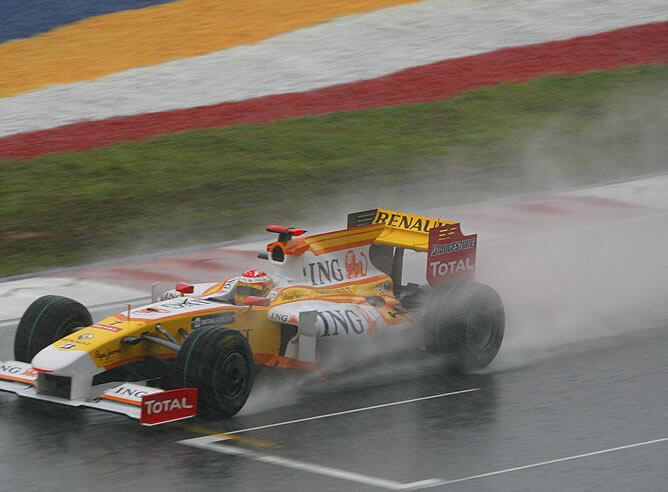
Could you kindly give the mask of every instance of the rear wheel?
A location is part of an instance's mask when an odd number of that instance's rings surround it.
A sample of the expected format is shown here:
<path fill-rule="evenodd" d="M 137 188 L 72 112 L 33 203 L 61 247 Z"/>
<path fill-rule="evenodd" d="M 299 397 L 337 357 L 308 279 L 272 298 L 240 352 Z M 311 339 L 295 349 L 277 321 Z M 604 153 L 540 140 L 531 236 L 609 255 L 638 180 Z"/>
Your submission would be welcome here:
<path fill-rule="evenodd" d="M 24 313 L 20 321 L 15 335 L 14 356 L 17 361 L 30 363 L 34 356 L 44 348 L 79 328 L 88 326 L 92 324 L 92 318 L 87 308 L 77 301 L 64 297 L 52 295 L 48 295 L 39 298 L 32 303 Z"/>
<path fill-rule="evenodd" d="M 473 282 L 441 286 L 435 290 L 427 306 L 425 317 L 425 343 L 428 351 L 448 354 L 458 369 L 472 371 L 482 369 L 492 362 L 499 350 L 503 339 L 505 326 L 505 314 L 503 304 L 495 290 L 488 286 Z"/>
<path fill-rule="evenodd" d="M 244 405 L 252 388 L 253 365 L 252 353 L 247 341 L 239 332 L 211 327 L 203 327 L 197 329 L 187 338 L 180 351 L 176 360 L 177 377 L 173 384 L 180 387 L 197 387 L 199 391 L 199 414 L 205 417 L 229 417 L 235 415 Z"/>

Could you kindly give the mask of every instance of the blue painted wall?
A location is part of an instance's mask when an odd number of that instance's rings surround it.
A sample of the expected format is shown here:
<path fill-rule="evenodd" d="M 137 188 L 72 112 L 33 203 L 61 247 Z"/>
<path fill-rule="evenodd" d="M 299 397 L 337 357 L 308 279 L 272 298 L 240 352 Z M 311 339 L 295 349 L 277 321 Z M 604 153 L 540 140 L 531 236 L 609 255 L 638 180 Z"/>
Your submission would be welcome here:
<path fill-rule="evenodd" d="M 131 9 L 137 9 L 158 4 L 168 3 L 174 0 L 0 0 L 0 43 L 12 39 L 29 37 L 39 33 L 45 32 L 60 26 L 81 20 L 90 17 Z"/>

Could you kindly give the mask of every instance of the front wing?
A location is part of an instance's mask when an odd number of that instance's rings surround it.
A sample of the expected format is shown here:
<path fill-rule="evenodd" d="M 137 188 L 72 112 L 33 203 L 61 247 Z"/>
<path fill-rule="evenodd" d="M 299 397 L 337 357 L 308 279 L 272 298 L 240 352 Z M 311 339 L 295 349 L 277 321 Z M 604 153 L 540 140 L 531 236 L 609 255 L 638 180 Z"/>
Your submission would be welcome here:
<path fill-rule="evenodd" d="M 121 414 L 140 421 L 141 425 L 155 425 L 197 416 L 197 388 L 181 388 L 173 390 L 165 390 L 140 384 L 114 382 L 92 387 L 88 398 L 72 399 L 39 391 L 39 374 L 27 363 L 15 361 L 0 362 L 0 391 L 10 392 L 22 397 L 40 400 L 75 407 L 83 407 Z"/>

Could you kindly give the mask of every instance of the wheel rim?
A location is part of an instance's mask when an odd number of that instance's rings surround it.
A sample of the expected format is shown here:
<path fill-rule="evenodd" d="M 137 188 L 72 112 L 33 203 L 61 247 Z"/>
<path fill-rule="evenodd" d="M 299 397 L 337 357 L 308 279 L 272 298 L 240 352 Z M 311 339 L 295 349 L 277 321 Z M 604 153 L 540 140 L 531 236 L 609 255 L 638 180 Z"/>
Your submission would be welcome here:
<path fill-rule="evenodd" d="M 477 352 L 484 352 L 490 345 L 494 339 L 495 327 L 494 318 L 493 314 L 487 310 L 482 310 L 478 311 L 473 311 L 469 313 L 467 331 L 467 343 L 470 348 Z"/>
<path fill-rule="evenodd" d="M 221 365 L 220 380 L 220 385 L 224 398 L 229 399 L 234 399 L 243 394 L 248 378 L 248 371 L 246 362 L 243 356 L 237 351 L 226 356 Z"/>

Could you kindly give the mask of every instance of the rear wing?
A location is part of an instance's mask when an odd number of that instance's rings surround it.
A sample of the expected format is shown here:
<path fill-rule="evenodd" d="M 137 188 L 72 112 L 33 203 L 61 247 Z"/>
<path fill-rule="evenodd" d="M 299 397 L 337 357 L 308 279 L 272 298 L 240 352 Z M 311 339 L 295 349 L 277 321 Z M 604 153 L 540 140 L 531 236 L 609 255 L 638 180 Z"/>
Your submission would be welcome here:
<path fill-rule="evenodd" d="M 384 229 L 373 242 L 378 244 L 428 253 L 427 264 L 427 279 L 430 285 L 434 287 L 449 282 L 472 279 L 475 270 L 477 243 L 477 235 L 464 236 L 458 222 L 382 209 L 374 209 L 348 214 L 347 229 L 372 225 L 385 225 Z"/>
<path fill-rule="evenodd" d="M 349 228 L 372 225 L 384 225 L 385 229 L 373 243 L 414 250 L 420 252 L 428 252 L 429 244 L 429 232 L 432 228 L 445 225 L 456 224 L 456 222 L 435 218 L 419 216 L 402 212 L 382 209 L 374 209 L 350 214 L 349 213 L 347 227 Z"/>

